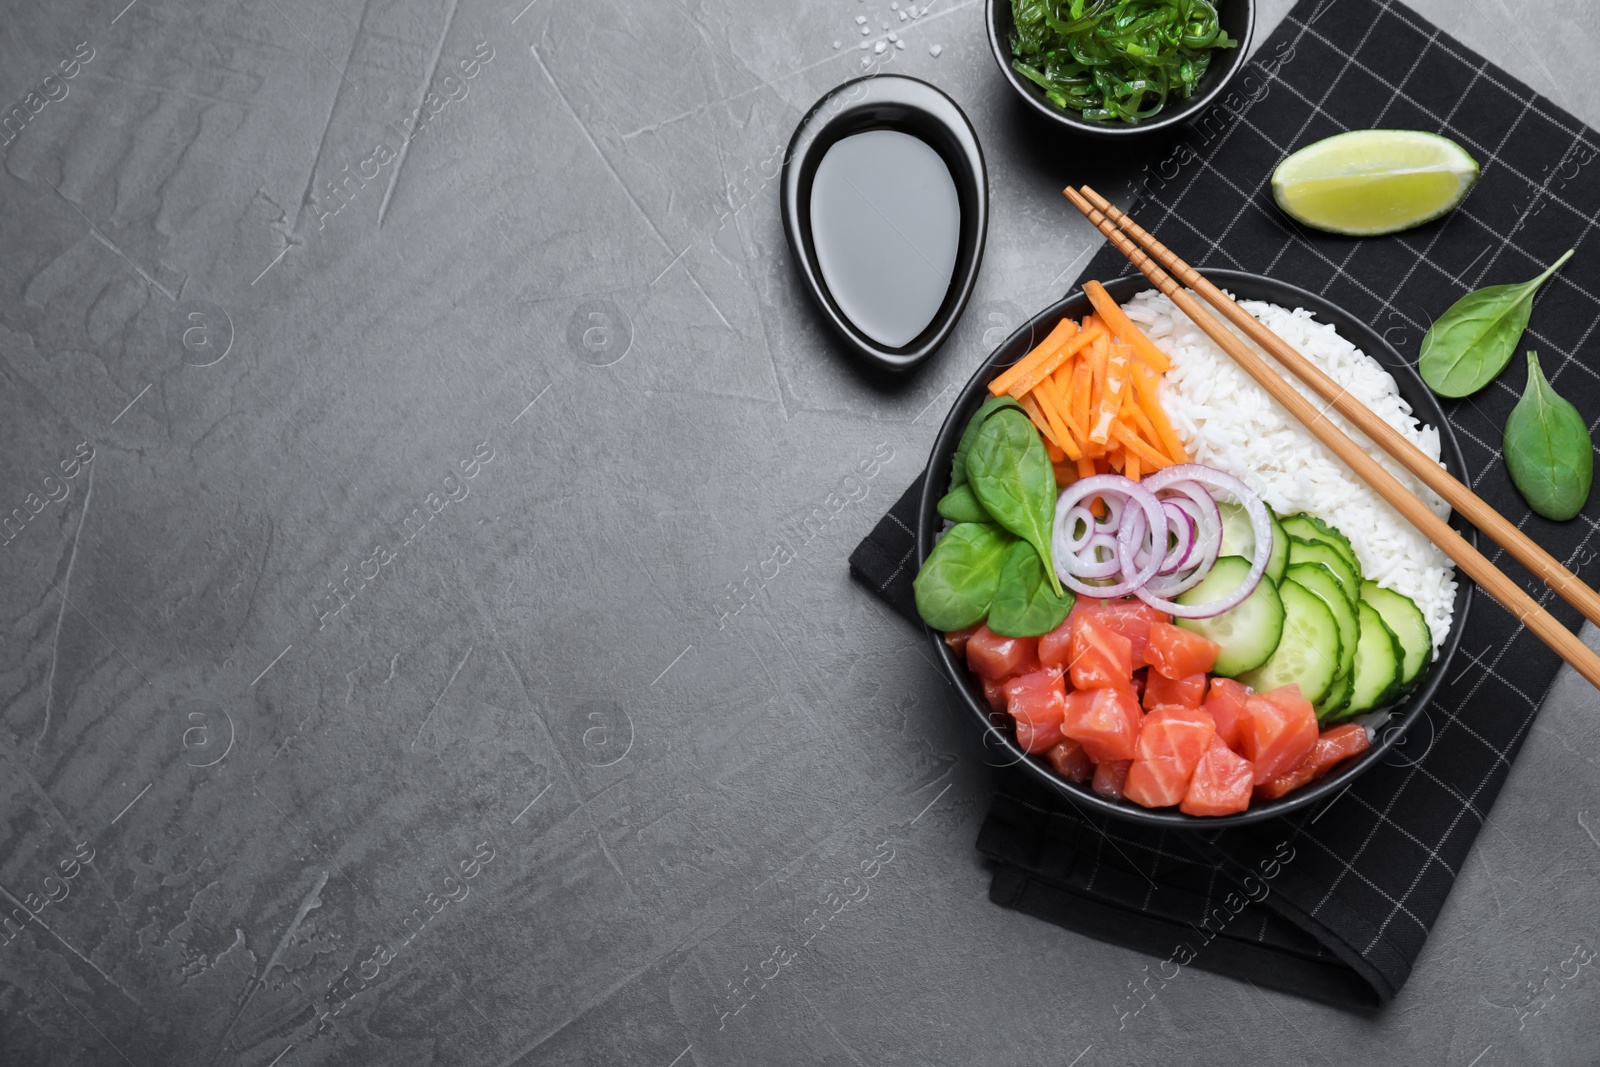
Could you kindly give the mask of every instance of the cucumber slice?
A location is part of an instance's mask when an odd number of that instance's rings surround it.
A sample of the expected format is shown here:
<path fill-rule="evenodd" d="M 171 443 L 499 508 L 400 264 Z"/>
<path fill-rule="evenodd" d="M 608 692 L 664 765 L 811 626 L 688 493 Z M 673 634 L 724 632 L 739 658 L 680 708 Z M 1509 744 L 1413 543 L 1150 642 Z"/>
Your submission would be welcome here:
<path fill-rule="evenodd" d="M 1344 710 L 1348 702 L 1353 685 L 1351 674 L 1339 674 L 1328 694 L 1314 708 L 1320 724 L 1344 718 Z"/>
<path fill-rule="evenodd" d="M 1380 615 L 1399 641 L 1403 651 L 1400 686 L 1411 686 L 1431 663 L 1433 652 L 1431 632 L 1421 611 L 1410 599 L 1394 591 L 1380 587 L 1370 580 L 1361 582 L 1360 599 L 1369 605 Z"/>
<path fill-rule="evenodd" d="M 1265 573 L 1277 584 L 1283 580 L 1288 564 L 1289 536 L 1278 516 L 1269 507 L 1268 512 L 1274 531 L 1274 546 Z"/>
<path fill-rule="evenodd" d="M 1353 671 L 1356 647 L 1359 634 L 1359 624 L 1356 610 L 1344 597 L 1342 589 L 1333 573 L 1326 565 L 1319 563 L 1300 563 L 1289 566 L 1287 577 L 1322 599 L 1333 615 L 1338 626 L 1341 652 L 1337 674 L 1347 677 Z"/>
<path fill-rule="evenodd" d="M 1253 561 L 1255 549 L 1255 534 L 1249 516 L 1242 505 L 1229 501 L 1218 502 L 1221 511 L 1223 530 L 1219 556 L 1235 555 Z M 1281 581 L 1288 564 L 1288 537 L 1275 514 L 1268 508 L 1274 531 L 1274 543 L 1265 574 L 1276 584 Z"/>
<path fill-rule="evenodd" d="M 1351 543 L 1338 529 L 1311 515 L 1302 513 L 1283 519 L 1284 527 L 1290 535 L 1309 541 L 1321 541 L 1330 545 L 1344 557 L 1350 568 L 1360 578 L 1362 570 Z"/>
<path fill-rule="evenodd" d="M 1289 566 L 1302 563 L 1319 563 L 1327 567 L 1338 581 L 1347 601 L 1353 609 L 1359 600 L 1359 575 L 1336 549 L 1322 541 L 1309 541 L 1291 534 L 1289 538 Z"/>
<path fill-rule="evenodd" d="M 1398 690 L 1403 652 L 1400 642 L 1374 607 L 1364 601 L 1357 605 L 1361 632 L 1358 643 L 1352 693 L 1344 714 L 1353 715 L 1380 707 Z"/>
<path fill-rule="evenodd" d="M 1285 613 L 1282 638 L 1272 655 L 1261 667 L 1239 676 L 1239 680 L 1262 692 L 1293 683 L 1298 685 L 1302 695 L 1314 704 L 1323 700 L 1334 684 L 1340 657 L 1338 624 L 1322 600 L 1291 579 L 1287 579 L 1277 588 Z"/>
<path fill-rule="evenodd" d="M 1285 611 L 1274 583 L 1263 578 L 1247 599 L 1228 611 L 1214 617 L 1194 619 L 1174 618 L 1175 625 L 1200 634 L 1218 644 L 1220 650 L 1212 674 L 1233 677 L 1266 663 L 1277 647 L 1283 631 Z M 1232 555 L 1219 558 L 1207 576 L 1196 586 L 1176 597 L 1176 602 L 1185 605 L 1197 605 L 1221 599 L 1238 588 L 1250 570 L 1250 560 Z"/>

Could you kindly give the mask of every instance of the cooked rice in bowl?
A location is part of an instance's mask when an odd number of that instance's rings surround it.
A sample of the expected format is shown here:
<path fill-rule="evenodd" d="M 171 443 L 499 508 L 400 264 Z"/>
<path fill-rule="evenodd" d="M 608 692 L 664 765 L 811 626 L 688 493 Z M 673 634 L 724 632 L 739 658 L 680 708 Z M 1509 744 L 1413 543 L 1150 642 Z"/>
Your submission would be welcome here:
<path fill-rule="evenodd" d="M 1450 558 L 1398 513 L 1280 405 L 1166 297 L 1153 290 L 1139 293 L 1122 308 L 1174 362 L 1161 387 L 1160 400 L 1194 460 L 1240 477 L 1280 515 L 1306 512 L 1339 529 L 1349 540 L 1368 579 L 1410 598 L 1425 615 L 1436 653 L 1450 631 L 1457 581 Z M 1438 429 L 1419 423 L 1384 367 L 1304 309 L 1290 309 L 1260 301 L 1240 301 L 1241 305 L 1431 458 L 1441 456 Z M 1336 424 L 1442 518 L 1449 516 L 1449 506 L 1298 380 L 1284 375 Z M 1277 363 L 1256 345 L 1246 342 L 1272 366 Z"/>

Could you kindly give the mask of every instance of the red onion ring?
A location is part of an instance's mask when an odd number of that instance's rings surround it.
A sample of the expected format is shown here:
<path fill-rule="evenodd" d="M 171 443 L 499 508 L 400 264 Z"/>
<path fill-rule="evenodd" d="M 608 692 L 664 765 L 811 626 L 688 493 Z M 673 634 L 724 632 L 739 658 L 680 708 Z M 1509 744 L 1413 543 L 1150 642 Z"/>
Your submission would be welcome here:
<path fill-rule="evenodd" d="M 1190 588 L 1208 573 L 1220 548 L 1220 512 L 1208 489 L 1215 488 L 1233 495 L 1245 509 L 1250 518 L 1255 537 L 1255 552 L 1250 571 L 1238 587 L 1224 597 L 1200 605 L 1180 605 L 1166 598 L 1183 591 L 1163 582 L 1148 590 L 1143 582 L 1132 590 L 1140 599 L 1154 607 L 1177 617 L 1206 618 L 1222 614 L 1243 602 L 1255 589 L 1263 576 L 1273 548 L 1273 526 L 1265 505 L 1238 479 L 1226 473 L 1198 464 L 1181 464 L 1165 468 L 1144 479 L 1143 486 L 1153 493 L 1165 489 L 1180 493 L 1193 500 L 1204 510 L 1207 504 L 1218 512 L 1214 537 L 1203 537 L 1202 558 L 1188 577 L 1195 579 L 1183 588 Z"/>
<path fill-rule="evenodd" d="M 1087 508 L 1079 504 L 1069 508 L 1062 522 L 1062 526 L 1066 535 L 1064 539 L 1056 540 L 1053 546 L 1055 553 L 1059 554 L 1064 551 L 1068 554 L 1076 555 L 1087 545 L 1096 532 L 1097 520 Z M 1081 523 L 1084 532 L 1080 535 L 1073 533 Z"/>
<path fill-rule="evenodd" d="M 1123 541 L 1130 528 L 1126 511 L 1128 501 L 1134 502 L 1147 521 L 1154 544 L 1166 545 L 1168 524 L 1166 514 L 1153 492 L 1138 483 L 1119 475 L 1105 474 L 1083 478 L 1066 487 L 1058 498 L 1052 534 L 1052 545 L 1058 578 L 1075 592 L 1094 597 L 1113 598 L 1134 591 L 1154 576 L 1164 556 L 1154 555 L 1142 566 L 1132 562 L 1133 543 Z M 1063 545 L 1073 540 L 1065 520 L 1076 504 L 1099 496 L 1107 508 L 1107 519 L 1118 518 L 1118 559 L 1121 568 L 1112 568 L 1111 575 L 1120 569 L 1124 577 L 1121 581 L 1106 586 L 1091 586 L 1084 582 L 1083 566 L 1099 571 L 1099 561 L 1062 551 Z M 1097 530 L 1096 537 L 1109 532 Z"/>

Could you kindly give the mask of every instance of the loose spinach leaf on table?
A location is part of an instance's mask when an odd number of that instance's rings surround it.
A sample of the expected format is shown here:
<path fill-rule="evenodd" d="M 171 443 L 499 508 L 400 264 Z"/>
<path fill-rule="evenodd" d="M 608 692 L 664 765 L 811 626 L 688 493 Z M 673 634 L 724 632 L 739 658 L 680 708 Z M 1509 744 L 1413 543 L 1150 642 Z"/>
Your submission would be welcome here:
<path fill-rule="evenodd" d="M 999 410 L 981 423 L 966 459 L 967 471 L 975 496 L 997 523 L 1032 545 L 1039 555 L 1052 590 L 1059 596 L 1063 590 L 1054 571 L 1050 544 L 1057 492 L 1053 471 L 1042 440 L 1026 414 L 1019 410 Z"/>
<path fill-rule="evenodd" d="M 1007 409 L 1022 410 L 1020 405 L 1013 397 L 1005 396 L 987 398 L 969 421 L 958 444 L 952 460 L 951 490 L 958 489 L 967 484 L 968 477 L 966 458 L 978 430 L 986 419 L 997 411 Z"/>
<path fill-rule="evenodd" d="M 1472 292 L 1461 298 L 1433 323 L 1421 342 L 1418 369 L 1425 382 L 1439 395 L 1458 398 L 1473 393 L 1495 378 L 1508 363 L 1528 323 L 1533 299 L 1541 285 L 1575 253 L 1570 249 L 1543 273 L 1529 282 L 1492 286 Z"/>
<path fill-rule="evenodd" d="M 1032 545 L 1020 540 L 1014 542 L 1006 555 L 1000 571 L 998 583 L 988 615 L 988 625 L 994 633 L 1009 637 L 1032 637 L 1050 632 L 1064 622 L 1076 599 L 1072 591 L 1056 594 L 1046 580 L 1043 564 Z"/>
<path fill-rule="evenodd" d="M 965 522 L 993 522 L 993 519 L 978 501 L 969 483 L 952 490 L 938 501 L 937 510 L 941 517 L 956 523 Z"/>
<path fill-rule="evenodd" d="M 1001 568 L 1007 551 L 1016 540 L 999 526 L 991 523 L 959 523 L 944 534 L 926 559 L 913 582 L 916 604 L 920 615 L 929 626 L 942 631 L 960 630 L 983 620 L 988 612 L 999 581 Z"/>
<path fill-rule="evenodd" d="M 1543 374 L 1534 351 L 1527 352 L 1528 376 L 1525 391 L 1508 418 L 1503 435 L 1503 453 L 1513 482 L 1535 512 L 1554 521 L 1575 517 L 1587 501 L 1593 478 L 1593 449 L 1586 423 L 1574 405 L 1556 393 Z"/>

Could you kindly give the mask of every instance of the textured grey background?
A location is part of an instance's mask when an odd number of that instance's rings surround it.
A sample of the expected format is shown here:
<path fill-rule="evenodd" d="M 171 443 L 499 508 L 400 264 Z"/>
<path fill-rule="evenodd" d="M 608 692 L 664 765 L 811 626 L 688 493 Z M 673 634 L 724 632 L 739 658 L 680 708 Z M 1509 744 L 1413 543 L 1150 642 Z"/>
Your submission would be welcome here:
<path fill-rule="evenodd" d="M 0 949 L 0 1064 L 688 1064 L 1596 1063 L 1600 974 L 1573 961 L 1600 946 L 1600 701 L 1568 671 L 1541 716 L 1404 994 L 1366 1019 L 1189 969 L 1136 1016 L 1129 987 L 1153 961 L 990 906 L 973 840 L 996 779 L 914 631 L 849 583 L 843 558 L 919 469 L 950 394 L 986 348 L 1059 292 L 1097 243 L 1056 191 L 1069 179 L 1120 189 L 1139 158 L 1063 144 L 1017 114 L 986 49 L 978 0 L 938 1 L 904 22 L 885 0 L 815 2 L 497 0 L 214 3 L 74 1 L 7 8 L 0 22 L 0 100 L 60 92 L 0 150 L 0 508 L 39 512 L 0 550 L 0 888 L 7 910 L 51 901 Z M 797 291 L 771 181 L 793 124 L 822 91 L 859 71 L 887 20 L 903 41 L 875 62 L 935 81 L 967 108 L 988 151 L 994 211 L 980 286 L 954 340 L 913 377 L 884 384 L 848 364 Z M 1591 124 L 1600 124 L 1600 10 L 1582 0 L 1425 0 L 1419 10 Z M 396 159 L 382 155 L 419 106 L 436 112 Z M 766 562 L 784 534 L 803 547 L 782 567 Z M 42 82 L 77 50 L 75 78 Z M 1290 5 L 1263 4 L 1263 37 Z"/>

